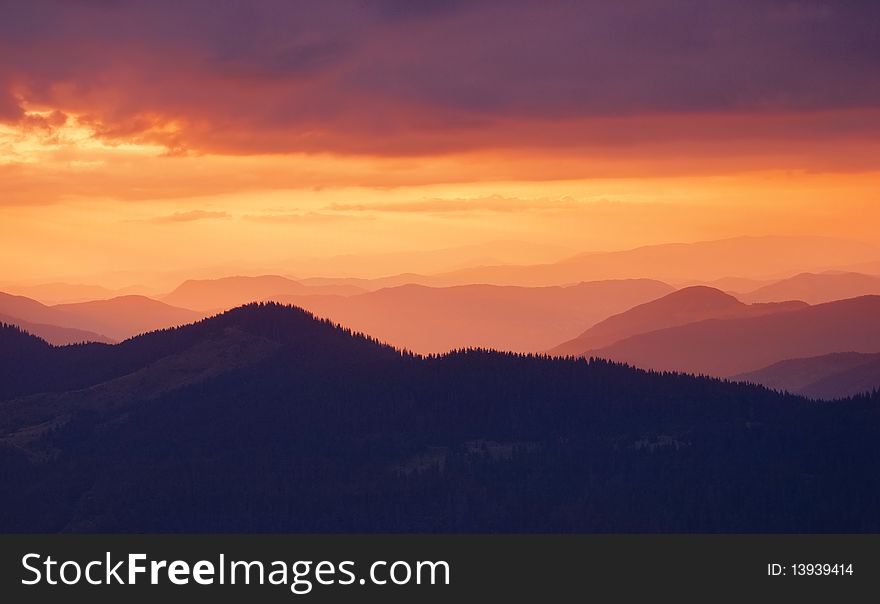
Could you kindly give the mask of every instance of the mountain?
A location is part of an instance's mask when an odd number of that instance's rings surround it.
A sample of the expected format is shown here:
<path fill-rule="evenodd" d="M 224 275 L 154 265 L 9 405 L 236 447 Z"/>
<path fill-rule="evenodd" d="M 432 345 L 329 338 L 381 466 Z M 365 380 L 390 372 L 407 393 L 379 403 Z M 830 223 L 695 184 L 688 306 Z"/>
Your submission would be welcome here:
<path fill-rule="evenodd" d="M 644 277 L 670 282 L 710 281 L 733 275 L 743 278 L 763 279 L 770 276 L 829 269 L 864 261 L 874 261 L 880 258 L 880 249 L 860 242 L 823 237 L 766 237 L 742 237 L 712 241 L 655 245 L 622 251 L 580 254 L 554 263 L 519 266 L 489 266 L 443 273 L 414 282 L 437 286 L 476 283 L 540 286 L 574 283 L 582 281 Z"/>
<path fill-rule="evenodd" d="M 188 323 L 203 318 L 203 314 L 187 309 L 177 308 L 143 296 L 122 296 L 105 300 L 48 306 L 26 297 L 12 295 L 0 292 L 0 315 L 7 317 L 6 322 L 21 326 L 26 330 L 41 336 L 46 335 L 49 342 L 59 344 L 80 341 L 108 341 L 119 340 L 147 331 Z M 72 329 L 82 333 L 66 331 Z"/>
<path fill-rule="evenodd" d="M 26 297 L 0 292 L 0 321 L 20 327 L 26 331 L 45 339 L 49 343 L 60 345 L 86 341 L 103 342 L 112 342 L 113 338 L 88 328 L 77 316 L 55 307 L 47 306 L 35 300 Z"/>
<path fill-rule="evenodd" d="M 76 327 L 76 318 L 56 308 L 51 307 L 24 296 L 14 295 L 8 293 L 0 292 L 0 314 L 22 321 L 40 324 L 47 324 L 65 327 Z"/>
<path fill-rule="evenodd" d="M 585 356 L 596 356 L 661 371 L 678 371 L 719 376 L 731 376 L 753 371 L 783 360 L 839 352 L 880 352 L 880 296 L 866 296 L 857 298 L 827 303 L 801 309 L 755 317 L 728 319 L 713 319 L 636 335 L 607 346 L 585 352 Z"/>
<path fill-rule="evenodd" d="M 475 285 L 440 288 L 411 285 L 389 288 L 350 297 L 328 296 L 273 296 L 274 300 L 300 306 L 314 313 L 402 348 L 421 353 L 437 353 L 459 348 L 479 347 L 520 352 L 535 352 L 545 349 L 569 335 L 580 331 L 609 315 L 661 296 L 673 289 L 665 283 L 649 280 L 619 280 L 586 283 L 565 287 L 530 288 L 507 286 Z"/>
<path fill-rule="evenodd" d="M 423 274 L 411 273 L 400 273 L 383 277 L 371 278 L 319 277 L 313 277 L 298 279 L 300 283 L 312 287 L 341 286 L 339 285 L 353 286 L 364 292 L 405 285 L 422 284 L 428 283 L 432 279 Z"/>
<path fill-rule="evenodd" d="M 424 358 L 407 354 L 314 318 L 299 309 L 270 304 L 245 306 L 191 325 L 142 335 L 116 345 L 90 344 L 57 348 L 14 328 L 0 328 L 0 531 L 7 532 L 853 532 L 880 531 L 877 429 L 880 419 L 880 398 L 864 396 L 820 405 L 756 386 L 688 376 L 655 374 L 604 361 L 558 359 L 474 350 Z"/>
<path fill-rule="evenodd" d="M 707 281 L 691 281 L 680 283 L 672 283 L 672 285 L 682 288 L 697 285 L 702 285 L 719 289 L 728 293 L 734 292 L 753 291 L 768 284 L 776 282 L 776 278 L 771 280 L 736 277 L 721 277 L 723 278 L 714 279 Z"/>
<path fill-rule="evenodd" d="M 203 314 L 184 308 L 175 307 L 147 297 L 131 295 L 102 300 L 60 305 L 51 307 L 73 318 L 79 328 L 96 331 L 116 339 L 120 340 L 145 332 L 179 325 L 192 322 L 202 318 Z"/>
<path fill-rule="evenodd" d="M 802 302 L 789 302 L 774 304 L 744 304 L 736 298 L 717 289 L 703 286 L 693 286 L 678 290 L 663 297 L 640 305 L 601 321 L 577 337 L 549 350 L 550 355 L 581 355 L 586 351 L 604 347 L 631 336 L 656 330 L 716 318 L 731 318 L 763 315 L 803 308 L 808 305 Z"/>
<path fill-rule="evenodd" d="M 28 322 L 0 313 L 0 322 L 16 326 L 29 333 L 41 338 L 51 345 L 63 345 L 86 342 L 98 342 L 111 343 L 115 341 L 103 335 L 89 331 L 46 324 Z"/>
<path fill-rule="evenodd" d="M 428 274 L 456 270 L 469 267 L 499 264 L 516 264 L 534 262 L 552 262 L 571 255 L 572 251 L 558 246 L 513 240 L 509 241 L 497 241 L 433 250 L 410 250 L 394 252 L 349 254 L 323 258 L 292 258 L 284 263 L 287 272 L 312 275 L 334 275 L 338 277 L 370 278 L 380 275 L 394 275 L 408 273 Z M 304 283 L 306 279 L 296 279 Z"/>
<path fill-rule="evenodd" d="M 802 300 L 812 304 L 816 304 L 866 295 L 880 294 L 880 277 L 850 272 L 830 272 L 821 274 L 809 273 L 802 273 L 769 285 L 764 286 L 742 296 L 744 300 L 754 302 L 774 302 L 793 299 Z"/>
<path fill-rule="evenodd" d="M 790 392 L 818 399 L 837 399 L 871 391 L 880 387 L 880 354 L 850 353 L 834 353 L 823 356 L 785 360 L 759 370 L 735 376 L 735 379 L 764 385 L 777 390 Z"/>
<path fill-rule="evenodd" d="M 47 305 L 78 302 L 100 299 L 106 299 L 123 295 L 136 294 L 143 294 L 143 288 L 136 286 L 117 289 L 112 289 L 97 285 L 81 284 L 73 284 L 56 282 L 32 285 L 18 285 L 6 287 L 8 291 L 37 300 Z"/>
<path fill-rule="evenodd" d="M 353 295 L 365 291 L 353 285 L 325 285 L 307 286 L 294 280 L 275 275 L 252 276 L 237 276 L 215 279 L 187 280 L 170 293 L 162 297 L 163 302 L 181 307 L 204 311 L 222 310 L 254 301 L 264 300 L 274 296 L 295 294 L 300 295 L 310 294 L 317 295 Z"/>

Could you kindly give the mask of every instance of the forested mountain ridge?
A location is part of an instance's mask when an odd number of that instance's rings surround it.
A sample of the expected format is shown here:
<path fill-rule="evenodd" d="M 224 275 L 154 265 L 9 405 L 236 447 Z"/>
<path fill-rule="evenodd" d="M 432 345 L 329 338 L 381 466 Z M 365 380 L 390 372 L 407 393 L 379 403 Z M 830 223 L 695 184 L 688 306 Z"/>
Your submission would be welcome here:
<path fill-rule="evenodd" d="M 834 403 L 816 403 L 753 386 L 682 375 L 652 373 L 601 360 L 563 359 L 474 350 L 427 357 L 406 354 L 313 317 L 297 308 L 251 304 L 189 326 L 147 334 L 117 345 L 89 345 L 54 348 L 14 330 L 0 332 L 0 356 L 26 358 L 25 364 L 50 377 L 53 366 L 94 368 L 73 377 L 57 369 L 52 393 L 34 386 L 2 399 L 0 531 L 312 532 L 379 532 L 862 531 L 880 530 L 880 479 L 877 475 L 878 397 L 861 396 Z"/>

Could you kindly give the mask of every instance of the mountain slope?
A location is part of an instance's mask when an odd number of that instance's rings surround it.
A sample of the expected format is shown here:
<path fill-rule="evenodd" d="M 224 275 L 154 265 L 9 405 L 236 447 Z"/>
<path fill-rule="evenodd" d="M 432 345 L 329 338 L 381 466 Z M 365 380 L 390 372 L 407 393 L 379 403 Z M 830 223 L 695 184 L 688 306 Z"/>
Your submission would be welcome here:
<path fill-rule="evenodd" d="M 95 342 L 112 343 L 114 340 L 104 335 L 84 330 L 26 321 L 0 313 L 0 322 L 17 326 L 31 334 L 35 335 L 54 345 L 63 345 L 87 342 Z"/>
<path fill-rule="evenodd" d="M 143 296 L 122 296 L 105 300 L 48 306 L 23 296 L 16 296 L 0 292 L 0 314 L 9 318 L 8 323 L 38 325 L 34 329 L 50 335 L 54 343 L 70 343 L 62 341 L 69 337 L 79 341 L 79 334 L 64 331 L 70 329 L 92 333 L 83 339 L 87 341 L 100 341 L 121 340 L 143 332 L 185 324 L 202 318 L 204 314 L 182 308 L 177 308 Z"/>
<path fill-rule="evenodd" d="M 203 317 L 203 314 L 184 308 L 179 308 L 142 296 L 129 295 L 104 300 L 58 305 L 51 307 L 73 318 L 80 328 L 96 331 L 120 340 L 149 331 L 176 326 L 195 321 Z"/>
<path fill-rule="evenodd" d="M 838 301 L 785 312 L 756 317 L 731 319 L 714 319 L 632 336 L 608 346 L 585 352 L 587 356 L 597 356 L 656 370 L 679 371 L 720 376 L 731 376 L 755 370 L 786 359 L 840 352 L 880 352 L 880 296 L 866 296 L 848 300 Z"/>
<path fill-rule="evenodd" d="M 27 297 L 0 292 L 0 314 L 15 318 L 19 320 L 34 323 L 56 325 L 62 327 L 77 327 L 75 317 L 58 309 L 43 304 Z"/>
<path fill-rule="evenodd" d="M 340 354 L 333 349 L 343 342 L 357 352 L 364 342 L 383 351 L 394 351 L 390 347 L 376 343 L 368 338 L 360 337 L 349 343 L 352 336 L 345 330 L 333 328 L 329 322 L 315 320 L 309 313 L 298 309 L 288 309 L 277 317 L 268 311 L 256 312 L 251 311 L 238 309 L 192 324 L 142 334 L 113 345 L 91 343 L 60 347 L 52 345 L 13 326 L 5 325 L 0 330 L 0 359 L 5 362 L 4 368 L 11 379 L 0 383 L 0 400 L 41 393 L 53 393 L 86 389 L 132 374 L 173 355 L 191 355 L 188 351 L 198 346 L 206 346 L 219 354 L 214 360 L 218 367 L 237 363 L 236 357 L 248 338 L 284 345 L 289 349 L 304 350 L 317 333 L 327 332 L 332 335 L 323 338 L 321 344 L 329 353 Z M 210 346 L 210 342 L 226 342 L 226 346 Z M 309 355 L 319 353 L 308 347 Z M 182 376 L 169 376 L 175 381 Z"/>
<path fill-rule="evenodd" d="M 480 347 L 519 352 L 536 352 L 547 348 L 570 334 L 575 333 L 611 314 L 661 296 L 673 290 L 667 284 L 650 280 L 620 280 L 586 283 L 565 287 L 532 288 L 477 285 L 439 288 L 411 285 L 389 288 L 352 297 L 292 296 L 275 296 L 275 300 L 300 306 L 322 316 L 400 347 L 422 353 L 434 353 L 468 347 Z"/>
<path fill-rule="evenodd" d="M 323 285 L 307 286 L 297 281 L 276 275 L 252 276 L 235 276 L 216 279 L 188 280 L 161 299 L 166 303 L 187 308 L 204 311 L 212 311 L 223 310 L 251 302 L 269 299 L 276 296 L 297 294 L 332 295 L 353 295 L 365 291 L 353 285 Z"/>
<path fill-rule="evenodd" d="M 693 286 L 676 291 L 656 300 L 639 305 L 601 321 L 577 337 L 549 350 L 549 354 L 560 355 L 582 355 L 585 351 L 603 347 L 637 334 L 714 318 L 731 318 L 769 314 L 806 307 L 804 302 L 788 302 L 781 304 L 746 305 L 734 297 L 714 288 L 703 286 Z"/>
<path fill-rule="evenodd" d="M 872 531 L 880 528 L 876 513 L 880 500 L 876 431 L 880 418 L 880 399 L 863 398 L 819 405 L 754 386 L 676 375 L 653 374 L 602 361 L 555 359 L 478 351 L 423 358 L 404 354 L 311 317 L 299 309 L 254 304 L 190 325 L 137 337 L 120 344 L 54 348 L 17 330 L 0 331 L 0 357 L 30 357 L 45 370 L 88 356 L 92 368 L 122 358 L 109 377 L 91 376 L 91 385 L 0 401 L 1 531 L 262 532 L 383 532 Z"/>
<path fill-rule="evenodd" d="M 815 304 L 873 294 L 880 294 L 880 277 L 856 273 L 802 273 L 787 279 L 761 287 L 747 294 L 742 295 L 742 299 L 751 302 L 775 302 L 796 299 Z"/>
<path fill-rule="evenodd" d="M 48 305 L 89 301 L 99 299 L 106 299 L 123 295 L 143 293 L 144 288 L 136 286 L 119 289 L 112 289 L 97 285 L 60 283 L 43 283 L 45 284 L 28 285 L 24 286 L 20 285 L 8 288 L 14 293 L 34 299 Z"/>
<path fill-rule="evenodd" d="M 816 357 L 792 359 L 780 362 L 759 370 L 739 375 L 735 379 L 764 385 L 768 387 L 820 399 L 835 399 L 854 395 L 880 388 L 880 353 L 833 353 Z"/>

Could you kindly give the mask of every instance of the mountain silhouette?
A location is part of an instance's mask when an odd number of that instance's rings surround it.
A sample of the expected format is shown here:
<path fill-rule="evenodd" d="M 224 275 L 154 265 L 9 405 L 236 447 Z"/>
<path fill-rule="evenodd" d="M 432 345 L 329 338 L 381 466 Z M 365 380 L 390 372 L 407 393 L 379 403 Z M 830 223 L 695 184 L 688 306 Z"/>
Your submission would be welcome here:
<path fill-rule="evenodd" d="M 55 282 L 13 287 L 11 292 L 37 300 L 48 305 L 80 302 L 117 297 L 122 295 L 137 294 L 143 293 L 143 288 L 136 286 L 117 289 L 112 289 L 98 285 L 84 284 L 75 284 Z"/>
<path fill-rule="evenodd" d="M 114 340 L 104 335 L 84 330 L 54 325 L 29 322 L 0 313 L 0 323 L 15 325 L 23 330 L 40 338 L 53 345 L 63 345 L 87 342 L 94 342 L 113 343 Z"/>
<path fill-rule="evenodd" d="M 601 321 L 577 337 L 549 350 L 549 354 L 560 355 L 582 355 L 585 351 L 600 348 L 634 335 L 714 318 L 731 318 L 762 315 L 802 308 L 808 305 L 802 302 L 746 305 L 731 295 L 714 288 L 703 286 L 693 286 L 678 290 L 663 297 L 640 305 Z"/>
<path fill-rule="evenodd" d="M 816 304 L 866 295 L 880 294 L 880 277 L 850 272 L 840 273 L 803 273 L 759 288 L 747 294 L 742 294 L 742 299 L 753 302 L 775 302 L 794 299 L 806 301 L 811 304 Z"/>
<path fill-rule="evenodd" d="M 203 314 L 187 309 L 179 308 L 142 296 L 129 295 L 103 300 L 48 306 L 26 297 L 12 295 L 0 292 L 0 312 L 5 322 L 15 324 L 37 335 L 44 336 L 53 343 L 59 344 L 83 341 L 108 341 L 121 340 L 143 332 L 189 323 L 202 318 Z M 65 331 L 69 329 L 78 330 L 83 334 Z"/>
<path fill-rule="evenodd" d="M 333 295 L 352 295 L 365 291 L 353 285 L 339 285 L 333 284 L 325 285 L 307 286 L 297 281 L 276 275 L 252 276 L 235 276 L 216 279 L 187 280 L 171 292 L 161 298 L 166 303 L 186 308 L 203 311 L 216 311 L 223 310 L 251 302 L 263 300 L 276 296 L 296 294 Z"/>
<path fill-rule="evenodd" d="M 672 290 L 669 285 L 656 281 L 639 279 L 581 283 L 573 286 L 531 288 L 508 286 L 473 285 L 439 288 L 411 285 L 389 288 L 350 297 L 329 296 L 274 296 L 274 300 L 298 305 L 318 315 L 374 336 L 399 347 L 422 353 L 437 353 L 459 348 L 479 347 L 520 352 L 536 352 L 547 348 L 570 334 L 578 332 L 609 315 L 661 296 Z"/>
<path fill-rule="evenodd" d="M 812 532 L 877 531 L 880 494 L 876 432 L 880 399 L 864 396 L 823 405 L 751 385 L 681 375 L 649 373 L 602 360 L 564 359 L 475 350 L 425 357 L 404 353 L 291 307 L 265 304 L 245 306 L 190 325 L 145 334 L 115 345 L 95 344 L 54 347 L 13 327 L 0 327 L 0 498 L 0 530 L 7 532 L 679 532 Z"/>
<path fill-rule="evenodd" d="M 764 316 L 728 319 L 712 319 L 635 335 L 605 347 L 583 352 L 585 356 L 596 356 L 655 370 L 677 371 L 726 377 L 753 371 L 783 360 L 839 352 L 880 352 L 880 296 L 864 296 Z"/>
<path fill-rule="evenodd" d="M 365 282 L 368 289 L 405 284 L 409 282 L 387 283 L 373 288 L 365 277 L 377 275 L 396 275 L 419 272 L 430 274 L 477 266 L 553 261 L 571 255 L 571 251 L 558 246 L 518 240 L 498 240 L 467 245 L 428 250 L 407 250 L 403 251 L 348 254 L 318 258 L 292 257 L 284 263 L 288 271 L 295 274 L 326 275 L 342 276 Z M 308 284 L 308 280 L 297 278 L 300 283 Z"/>
<path fill-rule="evenodd" d="M 180 308 L 143 296 L 129 295 L 103 300 L 57 305 L 52 308 L 72 317 L 78 327 L 98 332 L 119 340 L 149 331 L 185 324 L 202 318 L 204 314 L 185 308 Z"/>
<path fill-rule="evenodd" d="M 735 379 L 764 385 L 777 390 L 786 391 L 817 399 L 835 399 L 848 397 L 880 388 L 880 353 L 850 353 L 834 353 L 815 357 L 792 359 L 780 362 L 759 370 L 739 375 Z"/>
<path fill-rule="evenodd" d="M 734 295 L 733 292 L 750 292 L 769 284 L 777 282 L 779 279 L 761 279 L 738 277 L 723 277 L 721 278 L 698 282 L 693 281 L 677 284 L 680 288 L 696 285 L 702 285 L 715 288 Z"/>
<path fill-rule="evenodd" d="M 824 237 L 792 237 L 766 236 L 762 237 L 744 237 L 702 242 L 653 245 L 622 251 L 580 254 L 554 263 L 519 266 L 492 266 L 466 269 L 439 274 L 414 282 L 436 286 L 479 283 L 537 286 L 555 285 L 594 280 L 647 277 L 668 282 L 708 281 L 733 276 L 764 279 L 769 276 L 794 274 L 799 272 L 831 269 L 880 258 L 880 249 L 860 242 Z"/>
<path fill-rule="evenodd" d="M 32 323 L 78 328 L 77 321 L 75 317 L 56 308 L 48 306 L 30 298 L 23 296 L 0 292 L 0 314 L 15 319 Z"/>

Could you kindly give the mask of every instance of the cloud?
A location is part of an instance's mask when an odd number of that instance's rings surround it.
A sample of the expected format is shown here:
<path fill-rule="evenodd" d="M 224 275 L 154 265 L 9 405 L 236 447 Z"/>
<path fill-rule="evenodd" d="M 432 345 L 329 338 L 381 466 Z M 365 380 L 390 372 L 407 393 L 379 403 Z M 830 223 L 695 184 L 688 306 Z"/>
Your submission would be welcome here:
<path fill-rule="evenodd" d="M 297 213 L 256 214 L 246 215 L 243 218 L 250 221 L 274 224 L 304 224 L 325 223 L 358 220 L 373 220 L 372 216 L 357 216 L 341 214 L 333 214 L 318 212 L 309 212 Z"/>
<path fill-rule="evenodd" d="M 221 219 L 225 219 L 230 217 L 229 213 L 218 211 L 193 210 L 184 212 L 176 212 L 172 214 L 160 216 L 142 221 L 157 224 L 168 224 L 190 222 L 204 220 Z"/>
<path fill-rule="evenodd" d="M 23 107 L 48 107 L 89 119 L 98 136 L 111 141 L 160 143 L 173 154 L 196 153 L 241 154 L 315 152 L 385 155 L 410 155 L 485 149 L 576 145 L 618 140 L 600 130 L 616 120 L 625 144 L 642 141 L 640 130 L 619 120 L 715 115 L 714 129 L 653 132 L 669 142 L 685 136 L 701 141 L 741 137 L 736 125 L 725 125 L 724 117 L 761 115 L 756 125 L 779 118 L 779 128 L 760 129 L 757 144 L 787 136 L 859 136 L 830 119 L 819 125 L 788 119 L 791 114 L 829 114 L 880 109 L 880 80 L 875 76 L 880 57 L 880 4 L 873 2 L 818 3 L 805 0 L 630 0 L 626 2 L 419 2 L 342 0 L 338 2 L 236 1 L 202 2 L 82 3 L 10 3 L 0 24 L 0 120 L 20 121 Z"/>
<path fill-rule="evenodd" d="M 328 206 L 327 210 L 337 211 L 409 213 L 433 213 L 431 214 L 493 212 L 508 213 L 529 210 L 551 210 L 576 209 L 583 205 L 572 197 L 524 199 L 495 195 L 476 198 L 431 198 L 415 201 L 392 202 L 367 204 L 356 204 L 336 203 Z"/>

